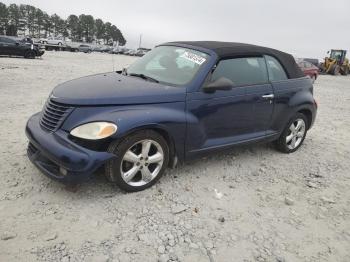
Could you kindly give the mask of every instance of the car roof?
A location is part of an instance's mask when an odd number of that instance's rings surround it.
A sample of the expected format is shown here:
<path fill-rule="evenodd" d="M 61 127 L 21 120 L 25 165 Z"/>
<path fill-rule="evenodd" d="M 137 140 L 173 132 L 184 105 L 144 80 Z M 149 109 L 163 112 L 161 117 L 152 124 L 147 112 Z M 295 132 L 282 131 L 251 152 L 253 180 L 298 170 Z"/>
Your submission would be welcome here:
<path fill-rule="evenodd" d="M 189 46 L 202 48 L 211 50 L 218 55 L 219 59 L 226 58 L 244 56 L 258 56 L 267 55 L 275 57 L 282 65 L 288 74 L 289 78 L 299 78 L 304 76 L 303 72 L 300 69 L 296 63 L 294 57 L 287 53 L 274 49 L 250 44 L 234 42 L 205 41 L 180 41 L 176 42 L 169 42 L 162 45 L 172 45 Z"/>

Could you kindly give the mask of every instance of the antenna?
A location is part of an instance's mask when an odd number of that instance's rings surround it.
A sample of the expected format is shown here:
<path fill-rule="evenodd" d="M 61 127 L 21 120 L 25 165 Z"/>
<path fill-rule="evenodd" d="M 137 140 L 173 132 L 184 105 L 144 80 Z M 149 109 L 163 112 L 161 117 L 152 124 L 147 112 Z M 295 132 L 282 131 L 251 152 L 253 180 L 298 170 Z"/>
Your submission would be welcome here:
<path fill-rule="evenodd" d="M 142 38 L 142 34 L 140 34 L 139 43 L 139 48 L 141 48 Z"/>

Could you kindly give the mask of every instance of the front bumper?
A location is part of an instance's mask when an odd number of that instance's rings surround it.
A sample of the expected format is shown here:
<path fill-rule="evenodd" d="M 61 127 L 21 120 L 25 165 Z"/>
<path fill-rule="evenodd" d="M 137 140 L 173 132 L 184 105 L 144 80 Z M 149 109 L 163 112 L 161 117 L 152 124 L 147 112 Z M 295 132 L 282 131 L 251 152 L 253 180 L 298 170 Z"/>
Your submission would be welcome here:
<path fill-rule="evenodd" d="M 115 157 L 113 154 L 105 152 L 99 152 L 90 150 L 76 144 L 68 138 L 69 134 L 63 130 L 59 130 L 55 132 L 49 132 L 44 130 L 40 125 L 40 119 L 41 113 L 37 113 L 28 120 L 26 127 L 26 134 L 29 140 L 27 154 L 32 163 L 47 176 L 67 184 L 74 184 L 82 182 L 90 177 L 92 173 L 107 161 Z"/>

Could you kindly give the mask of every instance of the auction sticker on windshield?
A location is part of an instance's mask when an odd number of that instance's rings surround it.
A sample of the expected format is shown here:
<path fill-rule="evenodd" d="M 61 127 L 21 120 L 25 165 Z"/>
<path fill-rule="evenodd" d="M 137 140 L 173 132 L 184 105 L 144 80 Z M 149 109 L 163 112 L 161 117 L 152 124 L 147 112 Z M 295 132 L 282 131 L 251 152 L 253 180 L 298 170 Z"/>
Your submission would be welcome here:
<path fill-rule="evenodd" d="M 206 60 L 206 59 L 196 54 L 186 51 L 180 56 L 180 57 L 184 58 L 199 65 L 203 64 Z"/>

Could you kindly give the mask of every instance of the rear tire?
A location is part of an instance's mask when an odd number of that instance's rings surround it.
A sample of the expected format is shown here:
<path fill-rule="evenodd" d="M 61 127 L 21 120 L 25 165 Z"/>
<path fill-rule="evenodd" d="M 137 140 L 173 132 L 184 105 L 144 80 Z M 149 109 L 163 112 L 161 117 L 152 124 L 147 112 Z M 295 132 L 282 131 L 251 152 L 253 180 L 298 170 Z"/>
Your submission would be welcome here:
<path fill-rule="evenodd" d="M 140 191 L 150 187 L 156 183 L 163 174 L 169 162 L 169 148 L 167 142 L 161 135 L 154 131 L 150 130 L 142 130 L 117 141 L 112 142 L 108 148 L 107 151 L 116 155 L 117 157 L 107 162 L 105 166 L 105 174 L 108 180 L 114 182 L 123 190 L 130 192 Z"/>
<path fill-rule="evenodd" d="M 279 138 L 275 143 L 278 150 L 284 153 L 291 153 L 296 151 L 302 144 L 306 136 L 309 124 L 305 115 L 301 113 L 297 113 L 289 122 L 286 126 L 284 130 Z"/>
<path fill-rule="evenodd" d="M 340 66 L 338 65 L 332 65 L 332 67 L 331 67 L 329 72 L 333 75 L 339 75 L 340 71 Z"/>
<path fill-rule="evenodd" d="M 345 76 L 349 74 L 349 68 L 346 66 L 344 66 L 340 68 L 340 71 L 341 75 L 345 75 Z"/>
<path fill-rule="evenodd" d="M 34 59 L 36 55 L 35 51 L 31 50 L 28 50 L 24 55 L 25 58 L 30 59 Z"/>

